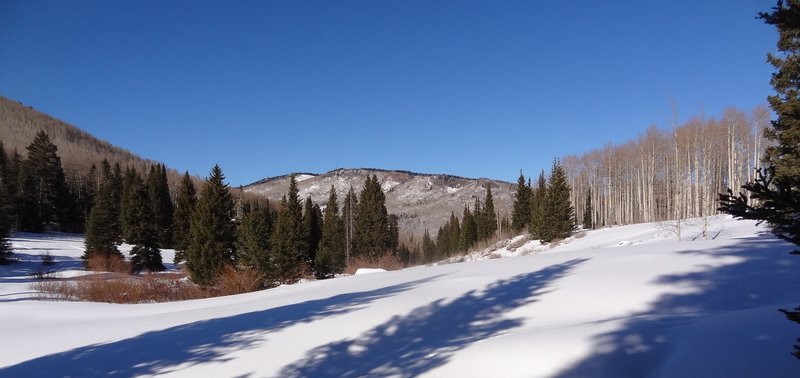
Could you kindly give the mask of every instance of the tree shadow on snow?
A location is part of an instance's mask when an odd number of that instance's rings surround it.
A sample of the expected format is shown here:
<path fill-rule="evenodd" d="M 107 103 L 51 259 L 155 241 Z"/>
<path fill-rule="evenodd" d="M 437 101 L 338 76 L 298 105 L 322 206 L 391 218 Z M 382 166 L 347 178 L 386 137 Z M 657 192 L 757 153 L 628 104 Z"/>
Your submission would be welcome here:
<path fill-rule="evenodd" d="M 413 377 L 445 364 L 453 353 L 474 343 L 491 337 L 521 325 L 522 320 L 504 318 L 502 314 L 535 301 L 537 297 L 545 293 L 552 284 L 586 259 L 576 259 L 561 264 L 553 265 L 535 272 L 519 275 L 509 279 L 495 282 L 482 291 L 471 291 L 451 301 L 439 300 L 415 309 L 407 315 L 397 316 L 354 339 L 347 339 L 321 346 L 310 351 L 304 359 L 287 366 L 279 373 L 279 377 L 350 377 L 375 376 Z"/>
<path fill-rule="evenodd" d="M 648 310 L 632 315 L 619 330 L 594 337 L 593 353 L 555 376 L 562 377 L 634 377 L 653 376 L 669 360 L 671 351 L 680 343 L 684 349 L 702 351 L 703 355 L 695 354 L 712 362 L 704 367 L 714 371 L 701 371 L 695 366 L 676 367 L 686 376 L 745 376 L 754 370 L 762 372 L 761 376 L 796 376 L 797 370 L 787 371 L 786 365 L 773 365 L 774 359 L 763 360 L 760 355 L 785 356 L 788 364 L 796 364 L 790 353 L 793 336 L 787 337 L 782 330 L 783 316 L 776 310 L 786 303 L 793 303 L 798 299 L 800 257 L 790 256 L 791 244 L 761 235 L 743 239 L 736 245 L 708 250 L 678 252 L 682 254 L 702 254 L 717 258 L 738 259 L 738 262 L 717 267 L 708 267 L 697 272 L 661 276 L 655 283 L 695 289 L 686 294 L 667 294 L 655 301 Z M 768 324 L 739 324 L 729 327 L 725 321 L 746 310 L 764 308 L 775 309 L 775 322 Z M 735 355 L 748 355 L 747 361 L 732 361 L 725 351 L 735 351 Z M 687 327 L 706 320 L 700 328 Z M 705 333 L 698 336 L 688 332 L 701 330 Z M 717 316 L 708 321 L 710 315 Z"/>
<path fill-rule="evenodd" d="M 103 377 L 107 376 L 124 377 L 158 374 L 173 371 L 180 365 L 188 363 L 192 365 L 217 361 L 223 362 L 230 359 L 225 355 L 233 350 L 253 348 L 263 341 L 266 333 L 273 332 L 296 324 L 312 322 L 327 317 L 335 316 L 358 310 L 371 302 L 403 292 L 423 283 L 437 279 L 442 276 L 435 276 L 369 291 L 350 293 L 222 318 L 210 319 L 145 333 L 135 337 L 110 343 L 91 345 L 33 359 L 5 368 L 0 368 L 0 377 Z"/>

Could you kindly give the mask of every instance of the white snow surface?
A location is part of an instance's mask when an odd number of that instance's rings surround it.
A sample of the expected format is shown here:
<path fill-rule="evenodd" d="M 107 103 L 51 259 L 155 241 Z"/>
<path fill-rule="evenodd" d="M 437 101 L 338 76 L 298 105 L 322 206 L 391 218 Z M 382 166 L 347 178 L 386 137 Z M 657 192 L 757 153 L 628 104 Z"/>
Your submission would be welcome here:
<path fill-rule="evenodd" d="M 796 377 L 800 361 L 789 354 L 800 329 L 776 310 L 800 306 L 800 257 L 788 255 L 795 247 L 772 236 L 752 222 L 718 217 L 712 219 L 706 241 L 697 221 L 684 223 L 680 242 L 668 223 L 637 224 L 590 231 L 552 247 L 520 237 L 464 259 L 471 261 L 306 282 L 248 294 L 182 302 L 128 305 L 99 303 L 39 301 L 32 298 L 29 275 L 40 266 L 37 255 L 48 250 L 56 259 L 55 271 L 79 271 L 83 242 L 81 236 L 18 234 L 12 244 L 22 263 L 0 267 L 0 377 L 122 377 L 163 375 L 189 377 L 356 377 L 360 376 L 513 377 Z"/>

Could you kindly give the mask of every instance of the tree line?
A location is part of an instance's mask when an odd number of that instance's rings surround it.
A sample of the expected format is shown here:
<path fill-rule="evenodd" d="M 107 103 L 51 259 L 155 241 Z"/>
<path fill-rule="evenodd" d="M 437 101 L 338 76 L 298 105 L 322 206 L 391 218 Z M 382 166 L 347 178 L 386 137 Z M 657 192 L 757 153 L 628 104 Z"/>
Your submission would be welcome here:
<path fill-rule="evenodd" d="M 719 119 L 697 116 L 680 125 L 675 114 L 670 129 L 661 129 L 653 125 L 635 140 L 619 145 L 609 144 L 602 148 L 579 155 L 565 157 L 562 161 L 572 188 L 571 200 L 575 207 L 577 219 L 589 217 L 593 225 L 600 226 L 683 219 L 689 217 L 706 217 L 717 213 L 717 194 L 729 188 L 736 188 L 754 179 L 754 172 L 762 166 L 762 153 L 771 141 L 765 139 L 764 132 L 769 124 L 769 111 L 761 105 L 748 114 L 736 108 L 727 108 Z M 585 216 L 586 202 L 590 202 L 594 210 Z"/>
<path fill-rule="evenodd" d="M 476 197 L 472 209 L 465 203 L 461 220 L 452 212 L 448 221 L 438 229 L 435 241 L 426 228 L 422 238 L 421 245 L 413 250 L 404 249 L 401 253 L 401 258 L 409 265 L 434 262 L 459 254 L 466 253 L 479 242 L 491 240 L 498 230 L 498 217 L 494 207 L 494 202 L 491 190 L 491 185 L 486 183 L 486 193 L 483 203 Z"/>

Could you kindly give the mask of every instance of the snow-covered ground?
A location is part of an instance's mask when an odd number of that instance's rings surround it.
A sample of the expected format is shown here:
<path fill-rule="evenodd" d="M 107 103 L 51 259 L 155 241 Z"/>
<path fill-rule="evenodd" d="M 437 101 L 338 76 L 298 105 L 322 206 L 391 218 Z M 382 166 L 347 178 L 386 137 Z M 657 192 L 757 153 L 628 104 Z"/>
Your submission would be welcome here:
<path fill-rule="evenodd" d="M 0 377 L 66 377 L 170 375 L 192 377 L 354 377 L 358 376 L 563 377 L 796 377 L 800 371 L 800 361 L 790 355 L 800 327 L 786 320 L 776 309 L 800 306 L 800 257 L 787 255 L 794 247 L 773 237 L 752 222 L 719 217 L 710 223 L 708 241 L 701 237 L 699 221 L 687 222 L 682 229 L 683 241 L 676 240 L 672 224 L 642 224 L 591 231 L 553 247 L 519 239 L 466 259 L 471 261 L 313 281 L 250 294 L 172 303 L 128 305 L 75 302 L 50 302 L 31 299 L 28 276 L 39 266 L 37 256 L 46 249 L 56 257 L 58 270 L 80 271 L 81 237 L 66 235 L 17 235 L 13 247 L 26 262 L 0 268 Z"/>

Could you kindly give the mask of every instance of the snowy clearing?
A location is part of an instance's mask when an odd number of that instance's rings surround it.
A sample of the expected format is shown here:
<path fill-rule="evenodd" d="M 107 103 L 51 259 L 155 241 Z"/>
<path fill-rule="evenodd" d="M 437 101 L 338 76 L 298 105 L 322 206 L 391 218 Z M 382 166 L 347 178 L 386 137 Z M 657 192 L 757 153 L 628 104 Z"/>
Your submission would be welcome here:
<path fill-rule="evenodd" d="M 622 226 L 586 232 L 552 247 L 520 237 L 494 249 L 468 256 L 464 262 L 307 282 L 249 294 L 172 303 L 126 305 L 80 302 L 51 302 L 32 299 L 30 275 L 42 267 L 38 255 L 48 250 L 55 258 L 55 270 L 78 274 L 83 238 L 73 235 L 16 235 L 12 243 L 22 263 L 0 267 L 0 334 L 3 338 L 0 377 L 68 377 L 172 375 L 176 376 L 253 377 L 459 376 L 470 377 L 687 377 L 691 376 L 766 377 L 796 377 L 800 364 L 790 353 L 800 329 L 776 310 L 800 306 L 800 257 L 787 255 L 794 247 L 767 234 L 752 222 L 719 217 L 712 219 L 707 240 L 702 237 L 698 220 L 683 224 L 683 241 L 677 241 L 671 224 L 659 223 Z"/>

